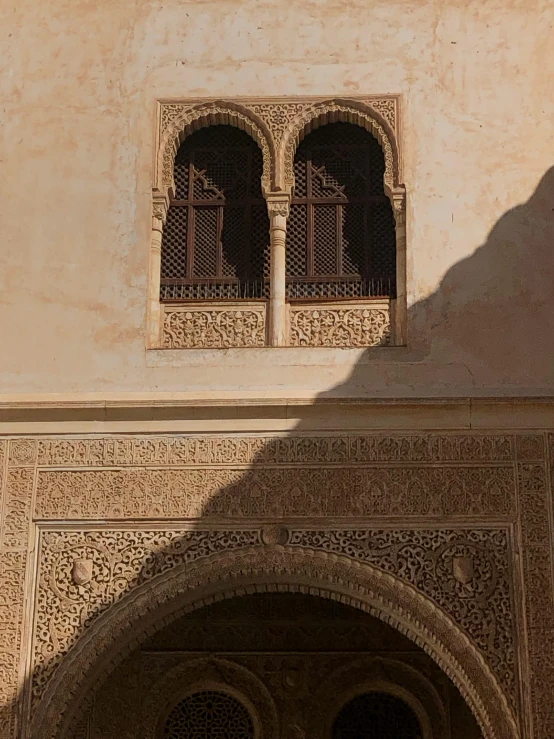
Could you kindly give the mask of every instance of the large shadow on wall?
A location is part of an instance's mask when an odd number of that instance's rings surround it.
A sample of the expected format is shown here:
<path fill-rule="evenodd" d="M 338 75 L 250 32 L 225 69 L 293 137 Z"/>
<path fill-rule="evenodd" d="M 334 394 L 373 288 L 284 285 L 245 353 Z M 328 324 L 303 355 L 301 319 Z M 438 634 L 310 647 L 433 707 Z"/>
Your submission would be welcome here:
<path fill-rule="evenodd" d="M 506 213 L 493 228 L 486 242 L 471 255 L 449 269 L 435 293 L 410 309 L 409 324 L 410 347 L 406 352 L 411 361 L 446 361 L 448 357 L 466 364 L 473 374 L 476 389 L 497 387 L 501 389 L 520 383 L 524 386 L 540 383 L 545 391 L 554 389 L 554 366 L 551 337 L 554 320 L 554 167 L 544 175 L 530 200 Z M 248 519 L 283 518 L 306 515 L 305 502 L 302 498 L 303 473 L 315 479 L 317 489 L 319 471 L 296 469 L 296 478 L 287 482 L 278 469 L 267 468 L 279 453 L 271 441 L 256 453 L 249 469 L 232 482 L 205 499 L 202 509 L 194 514 L 199 520 L 195 527 L 200 531 L 209 521 L 223 527 L 227 521 L 248 525 Z M 373 372 L 373 350 L 369 350 L 344 383 L 319 397 L 323 399 L 332 395 L 355 396 L 368 382 L 368 374 Z M 148 562 L 132 581 L 133 588 L 138 584 L 150 581 L 165 558 L 178 556 L 190 548 L 186 538 L 148 557 Z M 90 612 L 86 624 L 92 624 L 100 613 L 105 614 L 105 600 L 97 613 Z M 291 432 L 291 437 L 311 429 L 302 422 Z M 46 676 L 40 667 L 32 678 L 39 684 Z M 74 686 L 67 683 L 64 689 L 71 691 Z M 341 508 L 340 489 L 336 503 Z M 318 515 L 316 505 L 309 515 Z M 34 726 L 41 737 L 39 723 Z"/>
<path fill-rule="evenodd" d="M 485 243 L 477 248 L 474 253 L 450 268 L 433 294 L 417 303 L 408 312 L 408 338 L 410 349 L 418 358 L 439 368 L 454 364 L 463 365 L 469 373 L 475 394 L 538 394 L 551 394 L 554 390 L 554 363 L 552 337 L 554 326 L 554 166 L 546 172 L 528 201 L 512 209 L 500 218 L 491 230 Z M 343 390 L 354 389 L 363 381 L 364 367 L 359 364 L 347 381 Z M 431 391 L 435 391 L 431 369 Z"/>

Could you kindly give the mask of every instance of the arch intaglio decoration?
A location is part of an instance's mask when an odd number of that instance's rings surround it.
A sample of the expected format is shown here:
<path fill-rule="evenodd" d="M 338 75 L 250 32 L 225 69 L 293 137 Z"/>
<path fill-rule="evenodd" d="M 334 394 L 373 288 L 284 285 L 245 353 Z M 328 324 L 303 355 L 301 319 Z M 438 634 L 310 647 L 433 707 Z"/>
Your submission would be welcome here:
<path fill-rule="evenodd" d="M 137 586 L 121 598 L 114 597 L 112 605 L 88 627 L 63 659 L 33 710 L 31 733 L 34 739 L 69 739 L 92 694 L 108 673 L 160 627 L 160 623 L 168 624 L 184 614 L 219 600 L 260 592 L 298 592 L 337 600 L 377 616 L 403 633 L 425 650 L 454 682 L 478 721 L 485 739 L 520 739 L 517 724 L 498 680 L 475 645 L 445 612 L 429 598 L 404 581 L 379 569 L 345 556 L 279 544 L 282 537 L 269 531 L 262 545 L 209 554 L 191 563 L 173 567 L 150 581 Z M 266 694 L 246 673 L 237 674 L 238 668 L 228 667 L 229 679 L 263 716 L 269 739 L 274 736 L 275 715 Z M 221 680 L 225 670 L 204 665 L 203 679 Z M 397 685 L 398 695 L 409 698 L 409 691 L 400 679 Z M 432 700 L 421 693 L 421 700 L 429 706 Z M 422 711 L 412 702 L 412 706 L 421 717 Z M 349 688 L 347 678 L 342 686 Z"/>
<path fill-rule="evenodd" d="M 384 96 L 259 99 L 159 101 L 158 106 L 156 156 L 154 174 L 147 341 L 147 348 L 219 348 L 275 346 L 328 346 L 349 347 L 399 345 L 405 342 L 406 288 L 405 188 L 402 183 L 399 96 Z M 304 305 L 298 312 L 285 301 L 285 241 L 289 206 L 294 187 L 293 161 L 297 146 L 310 131 L 324 124 L 339 121 L 352 123 L 362 127 L 374 136 L 382 147 L 385 162 L 384 189 L 392 204 L 396 227 L 396 295 L 394 299 L 368 300 L 347 304 Z M 175 157 L 180 144 L 188 135 L 201 128 L 219 124 L 233 125 L 248 133 L 259 145 L 263 158 L 262 192 L 267 202 L 270 220 L 271 264 L 271 295 L 267 309 L 264 303 L 192 305 L 164 305 L 159 302 L 162 233 L 174 187 L 173 171 Z"/>

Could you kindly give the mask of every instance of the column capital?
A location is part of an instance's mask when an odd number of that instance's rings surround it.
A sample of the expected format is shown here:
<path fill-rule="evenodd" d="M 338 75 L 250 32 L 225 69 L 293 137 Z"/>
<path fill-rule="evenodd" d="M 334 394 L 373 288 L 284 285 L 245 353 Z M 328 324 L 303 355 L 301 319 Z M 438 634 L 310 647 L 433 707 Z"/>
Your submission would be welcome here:
<path fill-rule="evenodd" d="M 280 192 L 278 193 L 270 193 L 266 195 L 266 199 L 268 211 L 270 218 L 277 216 L 288 218 L 290 210 L 290 195 L 285 193 Z"/>
<path fill-rule="evenodd" d="M 169 206 L 169 197 L 164 193 L 153 191 L 152 210 L 152 228 L 156 230 L 161 230 L 161 228 L 165 222 Z"/>
<path fill-rule="evenodd" d="M 394 218 L 397 226 L 404 226 L 406 218 L 406 191 L 404 187 L 398 187 L 391 191 L 390 197 L 393 207 Z"/>

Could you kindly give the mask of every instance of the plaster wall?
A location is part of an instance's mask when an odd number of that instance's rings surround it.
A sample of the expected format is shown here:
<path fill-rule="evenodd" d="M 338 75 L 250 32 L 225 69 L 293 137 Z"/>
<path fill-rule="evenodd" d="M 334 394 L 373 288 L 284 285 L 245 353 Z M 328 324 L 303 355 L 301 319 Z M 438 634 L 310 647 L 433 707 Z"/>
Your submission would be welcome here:
<path fill-rule="evenodd" d="M 2 59 L 0 120 L 2 124 L 0 196 L 2 243 L 0 262 L 0 392 L 11 395 L 30 393 L 132 393 L 177 392 L 309 397 L 319 394 L 362 396 L 546 395 L 551 391 L 554 373 L 548 345 L 553 307 L 554 243 L 554 118 L 552 34 L 554 6 L 540 0 L 434 0 L 340 1 L 230 0 L 123 2 L 25 0 L 0 8 Z M 145 351 L 145 333 L 156 100 L 161 98 L 310 95 L 387 94 L 402 94 L 402 152 L 407 195 L 409 324 L 407 347 L 361 350 L 283 349 L 208 351 Z"/>

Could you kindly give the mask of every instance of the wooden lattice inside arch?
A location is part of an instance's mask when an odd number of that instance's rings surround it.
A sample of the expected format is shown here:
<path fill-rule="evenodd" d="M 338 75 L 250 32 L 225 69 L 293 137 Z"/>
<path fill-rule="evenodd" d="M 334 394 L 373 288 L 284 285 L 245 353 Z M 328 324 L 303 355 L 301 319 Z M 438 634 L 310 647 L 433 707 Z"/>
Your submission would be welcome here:
<path fill-rule="evenodd" d="M 290 300 L 355 299 L 370 297 L 394 297 L 396 292 L 396 233 L 392 206 L 384 190 L 385 161 L 380 143 L 366 130 L 352 123 L 338 122 L 321 126 L 305 137 L 297 149 L 294 161 L 295 185 L 287 232 L 287 296 Z"/>
<path fill-rule="evenodd" d="M 160 298 L 163 302 L 190 300 L 236 300 L 266 297 L 269 289 L 269 222 L 266 204 L 262 194 L 261 183 L 263 167 L 262 152 L 250 135 L 231 125 L 215 125 L 200 130 L 185 138 L 177 153 L 174 168 L 175 194 L 170 204 L 163 233 L 161 267 Z"/>
<path fill-rule="evenodd" d="M 247 708 L 235 697 L 223 691 L 205 690 L 190 694 L 181 700 L 171 711 L 165 723 L 163 734 L 164 739 L 254 739 L 255 734 L 253 721 Z"/>

